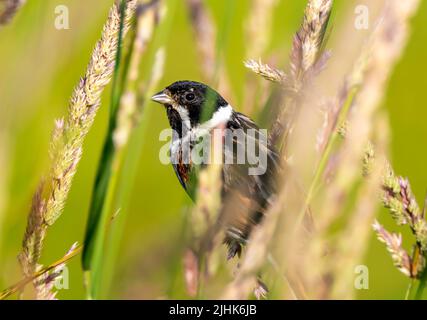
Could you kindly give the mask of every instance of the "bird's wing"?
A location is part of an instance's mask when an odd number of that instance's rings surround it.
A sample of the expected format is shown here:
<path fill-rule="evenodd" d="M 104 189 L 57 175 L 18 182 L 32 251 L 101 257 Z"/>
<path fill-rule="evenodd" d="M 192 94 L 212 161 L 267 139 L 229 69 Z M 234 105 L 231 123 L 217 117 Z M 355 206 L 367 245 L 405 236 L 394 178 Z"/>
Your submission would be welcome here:
<path fill-rule="evenodd" d="M 227 144 L 225 152 L 232 153 L 233 159 L 233 165 L 225 166 L 227 170 L 231 170 L 230 181 L 224 180 L 225 184 L 230 184 L 234 187 L 239 187 L 243 192 L 249 196 L 253 196 L 254 191 L 267 201 L 276 191 L 275 177 L 280 169 L 280 160 L 279 155 L 273 146 L 268 144 L 265 132 L 261 131 L 251 119 L 240 113 L 235 112 L 228 124 L 228 128 L 232 131 L 241 129 L 244 134 L 244 139 L 240 139 L 233 135 L 233 145 L 231 150 L 227 150 Z M 252 143 L 257 147 L 253 150 L 260 161 L 251 165 L 249 162 L 249 155 L 246 155 L 244 164 L 238 164 L 238 159 L 237 151 L 240 145 L 247 154 L 250 149 L 248 145 Z M 254 170 L 250 173 L 251 168 L 253 169 L 258 168 L 258 173 Z"/>
<path fill-rule="evenodd" d="M 260 222 L 273 196 L 276 192 L 276 183 L 275 179 L 280 168 L 279 155 L 272 146 L 268 145 L 265 133 L 259 129 L 253 121 L 245 115 L 238 113 L 234 113 L 227 126 L 231 131 L 240 130 L 246 133 L 251 129 L 257 134 L 245 134 L 245 139 L 239 139 L 233 135 L 233 145 L 231 149 L 226 142 L 225 152 L 231 153 L 234 159 L 233 164 L 224 164 L 223 171 L 223 218 L 226 224 L 232 226 L 228 230 L 226 240 L 230 248 L 229 256 L 232 256 L 239 251 L 237 241 L 244 244 L 253 226 Z M 239 145 L 247 152 L 248 150 L 247 143 L 256 143 L 258 155 L 264 153 L 266 162 L 258 164 L 261 168 L 261 174 L 249 174 L 249 169 L 254 166 L 250 164 L 246 161 L 240 164 L 236 161 L 238 157 L 236 153 Z"/>

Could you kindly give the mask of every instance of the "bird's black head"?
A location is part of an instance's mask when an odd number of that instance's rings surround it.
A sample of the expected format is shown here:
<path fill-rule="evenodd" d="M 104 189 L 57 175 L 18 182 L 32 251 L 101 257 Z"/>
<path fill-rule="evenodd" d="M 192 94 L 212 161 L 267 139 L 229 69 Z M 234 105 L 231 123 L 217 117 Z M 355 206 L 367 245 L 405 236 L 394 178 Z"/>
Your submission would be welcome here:
<path fill-rule="evenodd" d="M 228 105 L 228 104 L 217 92 L 206 85 L 198 82 L 190 81 L 177 81 L 152 97 L 152 100 L 162 104 L 166 107 L 170 124 L 173 129 L 178 129 L 183 123 L 192 127 L 194 127 L 201 123 L 210 119 L 215 112 L 221 107 Z"/>

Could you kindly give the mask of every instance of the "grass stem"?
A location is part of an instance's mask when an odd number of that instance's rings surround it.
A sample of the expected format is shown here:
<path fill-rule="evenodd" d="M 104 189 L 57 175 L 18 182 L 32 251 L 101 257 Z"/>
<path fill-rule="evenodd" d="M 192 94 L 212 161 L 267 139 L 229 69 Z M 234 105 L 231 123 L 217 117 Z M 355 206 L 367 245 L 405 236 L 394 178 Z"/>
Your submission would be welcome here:
<path fill-rule="evenodd" d="M 322 155 L 319 163 L 316 168 L 313 179 L 310 185 L 309 189 L 305 198 L 304 204 L 302 208 L 297 217 L 297 222 L 296 227 L 300 226 L 311 203 L 316 193 L 331 155 L 333 148 L 336 144 L 340 136 L 340 135 L 337 129 L 346 121 L 348 112 L 354 100 L 355 96 L 357 92 L 357 87 L 351 89 L 347 98 L 340 113 L 338 122 L 337 123 Z"/>

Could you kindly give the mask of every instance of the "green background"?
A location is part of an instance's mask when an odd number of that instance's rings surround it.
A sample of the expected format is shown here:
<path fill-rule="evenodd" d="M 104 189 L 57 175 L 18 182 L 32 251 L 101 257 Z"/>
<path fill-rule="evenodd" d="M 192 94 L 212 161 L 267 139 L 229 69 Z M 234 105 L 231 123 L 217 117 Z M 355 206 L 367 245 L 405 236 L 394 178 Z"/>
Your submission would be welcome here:
<path fill-rule="evenodd" d="M 0 145 L 2 154 L 8 158 L 7 166 L 0 168 L 1 177 L 7 179 L 6 209 L 0 215 L 0 289 L 18 281 L 21 276 L 16 257 L 20 248 L 32 195 L 42 175 L 49 168 L 48 145 L 54 119 L 65 115 L 70 95 L 79 78 L 84 72 L 93 47 L 98 38 L 112 1 L 90 0 L 44 0 L 28 2 L 10 25 L 0 28 L 0 125 L 7 134 L 7 144 Z M 180 262 L 180 251 L 176 248 L 187 207 L 191 204 L 175 177 L 172 167 L 162 165 L 158 159 L 158 150 L 165 143 L 158 140 L 159 132 L 168 126 L 163 108 L 151 102 L 146 105 L 143 121 L 145 126 L 144 142 L 124 234 L 122 241 L 110 298 L 184 298 L 181 276 L 171 277 L 171 269 Z M 394 71 L 383 106 L 388 111 L 391 125 L 391 158 L 396 172 L 409 178 L 420 204 L 427 188 L 427 136 L 425 95 L 427 67 L 427 3 L 423 2 L 418 14 L 412 22 L 412 33 L 408 47 L 403 58 Z M 75 241 L 82 242 L 93 181 L 107 124 L 109 91 L 107 87 L 98 116 L 85 142 L 83 155 L 63 215 L 48 233 L 41 262 L 47 265 L 61 257 Z M 166 42 L 167 61 L 159 89 L 178 79 L 202 80 L 203 76 L 185 9 L 184 1 L 178 0 L 173 15 L 171 35 Z M 362 264 L 369 266 L 369 290 L 357 291 L 358 298 L 402 299 L 409 281 L 394 267 L 383 245 L 372 234 L 368 252 Z M 226 68 L 234 95 L 232 103 L 237 110 L 242 110 L 245 93 L 241 84 L 248 73 L 242 62 L 245 58 L 245 23 L 250 7 L 250 0 L 230 0 L 236 2 L 225 43 Z M 278 67 L 286 66 L 294 32 L 298 29 L 305 5 L 303 0 L 281 0 L 274 13 L 272 39 L 265 56 L 275 53 Z M 83 290 L 79 257 L 69 263 L 70 289 L 59 292 L 59 299 L 83 298 Z M 332 32 L 339 28 L 340 22 L 358 2 L 337 0 L 332 20 Z M 55 8 L 59 5 L 67 5 L 70 15 L 70 30 L 55 30 Z M 208 4 L 216 23 L 221 27 L 230 1 L 210 0 Z M 385 211 L 380 211 L 378 217 L 389 229 L 397 230 Z M 410 242 L 410 235 L 404 233 L 406 239 Z"/>

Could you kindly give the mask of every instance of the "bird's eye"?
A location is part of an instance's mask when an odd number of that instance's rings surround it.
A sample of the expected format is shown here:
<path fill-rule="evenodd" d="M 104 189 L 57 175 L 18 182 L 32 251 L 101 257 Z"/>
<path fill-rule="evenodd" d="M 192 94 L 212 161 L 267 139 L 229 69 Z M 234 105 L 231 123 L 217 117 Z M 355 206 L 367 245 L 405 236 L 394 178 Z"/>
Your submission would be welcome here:
<path fill-rule="evenodd" d="M 195 95 L 193 93 L 190 93 L 186 94 L 185 98 L 187 101 L 191 101 L 195 99 Z"/>

